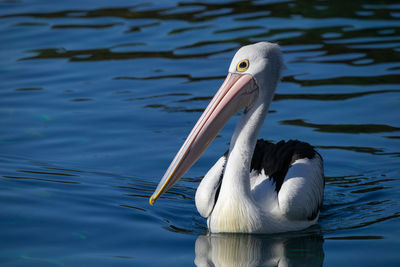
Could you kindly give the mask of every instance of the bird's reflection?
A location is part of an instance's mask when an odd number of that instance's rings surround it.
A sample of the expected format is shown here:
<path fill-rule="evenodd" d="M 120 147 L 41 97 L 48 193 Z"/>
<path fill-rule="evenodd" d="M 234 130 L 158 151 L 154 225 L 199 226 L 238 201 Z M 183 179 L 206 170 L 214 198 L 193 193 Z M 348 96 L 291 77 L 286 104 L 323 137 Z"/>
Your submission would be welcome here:
<path fill-rule="evenodd" d="M 238 266 L 322 266 L 324 258 L 323 246 L 323 239 L 321 235 L 314 234 L 310 235 L 284 236 L 255 235 L 235 234 L 214 234 L 212 235 L 200 235 L 197 239 L 195 247 L 196 256 L 195 261 L 196 266 L 227 266 L 231 267 Z"/>

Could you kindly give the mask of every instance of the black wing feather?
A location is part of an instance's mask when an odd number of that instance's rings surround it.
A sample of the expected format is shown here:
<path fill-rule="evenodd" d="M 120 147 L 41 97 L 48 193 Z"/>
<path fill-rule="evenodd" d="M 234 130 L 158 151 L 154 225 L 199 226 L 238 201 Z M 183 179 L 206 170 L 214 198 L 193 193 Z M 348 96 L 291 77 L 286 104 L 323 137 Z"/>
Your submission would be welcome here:
<path fill-rule="evenodd" d="M 304 158 L 313 159 L 317 153 L 320 156 L 313 146 L 307 143 L 296 140 L 282 141 L 275 144 L 260 138 L 257 142 L 253 155 L 251 165 L 251 170 L 260 173 L 263 169 L 265 173 L 275 181 L 275 188 L 276 192 L 279 192 L 289 168 L 296 160 Z"/>
<path fill-rule="evenodd" d="M 306 158 L 311 159 L 318 155 L 322 161 L 322 156 L 310 144 L 296 140 L 283 141 L 283 140 L 275 144 L 265 140 L 259 139 L 256 144 L 251 163 L 251 171 L 256 171 L 260 174 L 263 169 L 265 174 L 273 179 L 275 183 L 275 192 L 279 192 L 290 167 L 296 160 Z M 312 221 L 317 216 L 321 207 L 322 203 L 319 203 L 318 205 L 312 213 L 307 219 Z M 224 172 L 223 170 L 219 179 L 218 186 L 215 197 L 215 203 L 217 202 Z M 229 152 L 229 150 L 222 156 L 227 157 Z"/>

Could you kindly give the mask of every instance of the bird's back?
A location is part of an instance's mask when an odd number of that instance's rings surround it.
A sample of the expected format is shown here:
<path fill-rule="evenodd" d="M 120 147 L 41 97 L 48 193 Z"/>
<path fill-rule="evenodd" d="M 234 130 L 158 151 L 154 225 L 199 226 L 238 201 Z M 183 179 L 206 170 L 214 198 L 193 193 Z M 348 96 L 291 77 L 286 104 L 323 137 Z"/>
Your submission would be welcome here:
<path fill-rule="evenodd" d="M 257 141 L 253 155 L 251 165 L 251 180 L 253 196 L 262 207 L 268 211 L 273 210 L 276 206 L 280 213 L 289 219 L 314 221 L 318 215 L 322 204 L 324 185 L 324 180 L 322 158 L 318 152 L 310 144 L 296 140 L 282 141 L 275 144 L 261 139 Z"/>

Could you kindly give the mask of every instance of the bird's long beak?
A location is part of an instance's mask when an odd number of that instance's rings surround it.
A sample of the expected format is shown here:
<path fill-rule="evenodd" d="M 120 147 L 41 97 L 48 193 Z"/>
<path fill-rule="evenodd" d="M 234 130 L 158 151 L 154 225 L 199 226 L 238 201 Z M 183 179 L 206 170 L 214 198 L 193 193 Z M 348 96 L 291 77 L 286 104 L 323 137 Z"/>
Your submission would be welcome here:
<path fill-rule="evenodd" d="M 149 201 L 151 205 L 166 191 L 174 185 L 191 167 L 201 156 L 230 118 L 237 112 L 243 108 L 250 108 L 255 101 L 258 95 L 258 88 L 254 79 L 250 74 L 235 74 L 229 73 L 224 82 L 190 133 L 183 145 L 178 152 L 154 192 Z"/>

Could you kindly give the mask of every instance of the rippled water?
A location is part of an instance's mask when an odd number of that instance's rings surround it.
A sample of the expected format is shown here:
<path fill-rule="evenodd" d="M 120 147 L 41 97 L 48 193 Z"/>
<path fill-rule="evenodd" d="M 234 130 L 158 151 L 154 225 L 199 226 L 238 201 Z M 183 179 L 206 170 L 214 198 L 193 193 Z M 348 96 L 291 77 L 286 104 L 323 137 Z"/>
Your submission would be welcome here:
<path fill-rule="evenodd" d="M 332 266 L 378 266 L 399 266 L 400 230 L 400 164 L 400 4 L 393 1 L 130 1 L 81 1 L 8 0 L 0 3 L 0 263 L 13 266 L 80 265 L 189 266 L 196 264 L 203 266 L 273 266 L 277 265 Z M 236 120 L 231 120 L 201 159 L 184 178 L 153 207 L 149 206 L 148 199 L 173 156 L 222 81 L 234 52 L 242 45 L 263 40 L 278 42 L 284 52 L 286 69 L 260 136 L 269 140 L 298 139 L 314 144 L 325 159 L 326 188 L 324 204 L 319 225 L 301 232 L 276 235 L 206 235 L 206 224 L 196 211 L 193 199 L 195 190 L 203 175 L 227 148 Z"/>

